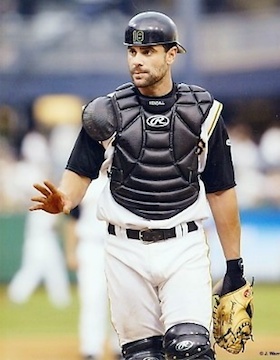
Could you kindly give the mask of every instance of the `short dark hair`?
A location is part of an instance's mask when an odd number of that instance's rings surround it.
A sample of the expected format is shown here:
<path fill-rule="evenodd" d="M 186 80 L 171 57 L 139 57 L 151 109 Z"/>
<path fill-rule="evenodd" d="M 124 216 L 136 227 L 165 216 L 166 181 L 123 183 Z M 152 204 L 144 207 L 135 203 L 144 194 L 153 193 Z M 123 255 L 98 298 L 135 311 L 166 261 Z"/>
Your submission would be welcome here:
<path fill-rule="evenodd" d="M 169 43 L 165 44 L 162 44 L 162 45 L 164 48 L 167 53 L 172 47 L 177 47 L 177 44 L 175 43 Z"/>

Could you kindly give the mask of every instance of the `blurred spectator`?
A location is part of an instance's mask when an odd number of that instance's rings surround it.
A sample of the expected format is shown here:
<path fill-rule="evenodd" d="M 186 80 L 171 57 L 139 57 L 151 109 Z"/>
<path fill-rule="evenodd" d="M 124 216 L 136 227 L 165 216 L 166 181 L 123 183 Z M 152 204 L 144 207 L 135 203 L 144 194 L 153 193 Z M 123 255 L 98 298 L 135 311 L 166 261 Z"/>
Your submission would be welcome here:
<path fill-rule="evenodd" d="M 45 128 L 48 135 L 48 155 L 51 160 L 53 182 L 57 180 L 57 176 L 62 172 L 68 159 L 69 153 L 73 146 L 81 126 L 81 119 L 82 107 L 84 103 L 83 99 L 78 96 L 69 94 L 51 94 L 38 97 L 34 102 L 33 107 L 33 117 L 37 125 Z"/>
<path fill-rule="evenodd" d="M 69 156 L 69 154 L 73 146 L 80 128 L 80 126 L 76 124 L 62 124 L 54 126 L 50 132 L 49 137 L 49 153 L 52 159 L 53 173 L 53 177 L 54 181 L 58 180 L 61 173 L 64 169 Z"/>
<path fill-rule="evenodd" d="M 250 1 L 238 0 L 202 0 L 202 6 L 203 10 L 209 13 L 227 12 L 231 12 L 236 11 L 236 12 L 243 11 L 252 11 L 256 10 L 261 9 L 271 8 L 279 6 L 280 4 L 279 0 L 265 0 L 267 1 L 259 0 Z"/>
<path fill-rule="evenodd" d="M 0 16 L 7 13 L 16 11 L 17 9 L 17 0 L 1 0 L 0 5 Z"/>
<path fill-rule="evenodd" d="M 13 107 L 9 105 L 5 104 L 0 104 L 0 137 L 6 139 L 17 156 L 18 150 L 21 139 L 24 135 L 27 129 L 27 126 L 25 117 L 19 114 L 19 112 Z"/>
<path fill-rule="evenodd" d="M 259 146 L 260 150 L 262 164 L 265 175 L 265 185 L 263 189 L 265 193 L 265 198 L 268 204 L 275 206 L 280 206 L 280 146 L 280 128 L 278 124 L 267 129 L 263 134 L 260 140 Z"/>
<path fill-rule="evenodd" d="M 22 204 L 21 200 L 23 195 L 26 200 L 26 193 L 24 196 L 21 192 L 18 193 L 14 190 L 18 187 L 15 182 L 19 180 L 17 176 L 20 165 L 18 161 L 20 150 L 21 137 L 26 129 L 23 115 L 21 118 L 15 108 L 5 104 L 1 104 L 0 107 L 0 184 L 1 188 L 0 203 L 0 212 L 5 212 L 22 211 Z M 30 184 L 26 184 L 26 188 L 30 188 Z M 23 182 L 26 178 L 22 178 Z"/>
<path fill-rule="evenodd" d="M 235 124 L 229 127 L 229 134 L 232 145 L 232 155 L 235 168 L 237 187 L 237 194 L 240 207 L 245 208 L 253 207 L 261 205 L 263 198 L 264 177 L 260 170 L 260 165 L 259 150 L 257 144 L 253 141 L 250 127 L 244 123 Z"/>
<path fill-rule="evenodd" d="M 32 184 L 46 178 L 50 178 L 51 174 L 52 168 L 48 142 L 45 136 L 37 131 L 34 130 L 26 134 L 22 141 L 21 148 L 20 157 L 14 169 L 14 175 L 11 184 L 18 191 L 14 191 L 13 198 L 14 203 L 17 204 L 18 209 L 26 211 L 30 204 L 30 199 L 33 194 L 32 188 Z"/>
<path fill-rule="evenodd" d="M 25 221 L 24 238 L 21 266 L 12 279 L 8 287 L 8 295 L 11 301 L 21 304 L 27 301 L 39 285 L 44 284 L 51 302 L 58 307 L 68 306 L 71 298 L 67 271 L 62 250 L 59 241 L 59 234 L 55 224 L 58 219 L 44 212 L 38 212 L 27 212 Z M 34 131 L 27 134 L 23 140 L 21 151 L 22 158 L 17 164 L 13 176 L 14 202 L 27 209 L 30 202 L 31 193 L 32 189 L 30 185 L 43 179 L 49 177 L 51 169 L 50 157 L 46 138 L 40 133 Z"/>
<path fill-rule="evenodd" d="M 16 211 L 13 200 L 15 189 L 11 183 L 11 179 L 13 179 L 14 173 L 14 168 L 16 167 L 17 161 L 14 150 L 10 145 L 6 138 L 0 136 L 0 186 L 1 190 L 0 195 L 0 213 Z"/>
<path fill-rule="evenodd" d="M 83 14 L 89 17 L 93 18 L 97 18 L 101 15 L 111 10 L 117 5 L 118 5 L 118 0 L 76 0 L 80 10 L 81 10 Z"/>
<path fill-rule="evenodd" d="M 274 169 L 276 170 L 280 170 L 280 126 L 275 126 L 270 127 L 262 134 L 259 145 L 263 163 L 263 166 L 265 170 L 270 170 Z"/>

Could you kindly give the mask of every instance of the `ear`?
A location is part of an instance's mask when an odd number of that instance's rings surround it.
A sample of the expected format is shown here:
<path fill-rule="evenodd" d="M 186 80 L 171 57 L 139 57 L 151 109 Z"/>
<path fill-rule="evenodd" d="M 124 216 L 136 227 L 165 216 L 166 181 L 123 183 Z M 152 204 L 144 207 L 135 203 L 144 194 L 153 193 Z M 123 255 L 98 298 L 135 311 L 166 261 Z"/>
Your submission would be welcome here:
<path fill-rule="evenodd" d="M 174 61 L 177 55 L 178 51 L 177 47 L 175 46 L 171 48 L 170 48 L 166 54 L 166 60 L 168 65 L 171 65 Z"/>

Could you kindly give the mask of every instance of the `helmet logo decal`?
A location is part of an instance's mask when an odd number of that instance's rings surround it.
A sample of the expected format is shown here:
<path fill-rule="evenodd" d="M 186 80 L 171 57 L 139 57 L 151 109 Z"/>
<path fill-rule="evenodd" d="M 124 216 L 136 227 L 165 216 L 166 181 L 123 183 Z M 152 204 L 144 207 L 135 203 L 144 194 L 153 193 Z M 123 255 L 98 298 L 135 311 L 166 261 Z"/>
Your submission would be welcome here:
<path fill-rule="evenodd" d="M 170 122 L 169 118 L 163 115 L 154 115 L 147 118 L 146 123 L 151 127 L 158 128 L 167 126 Z"/>
<path fill-rule="evenodd" d="M 144 39 L 144 31 L 140 30 L 134 30 L 133 33 L 133 43 L 143 43 Z"/>

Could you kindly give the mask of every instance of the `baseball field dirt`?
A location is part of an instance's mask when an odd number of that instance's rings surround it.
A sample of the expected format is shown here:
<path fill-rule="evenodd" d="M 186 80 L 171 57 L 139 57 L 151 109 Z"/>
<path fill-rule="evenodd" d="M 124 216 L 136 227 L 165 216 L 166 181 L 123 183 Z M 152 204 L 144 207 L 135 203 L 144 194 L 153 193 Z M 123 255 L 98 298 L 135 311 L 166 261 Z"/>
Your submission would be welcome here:
<path fill-rule="evenodd" d="M 82 360 L 78 352 L 78 342 L 76 337 L 68 335 L 69 336 L 60 335 L 52 336 L 39 336 L 22 338 L 4 339 L 0 339 L 0 355 L 1 360 Z M 227 353 L 223 350 L 216 348 L 217 360 L 247 360 L 276 359 L 280 359 L 280 352 L 279 337 L 257 336 L 255 341 L 247 344 L 245 352 L 237 355 L 232 355 Z M 113 359 L 109 346 L 105 350 L 104 360 L 113 360 Z"/>

